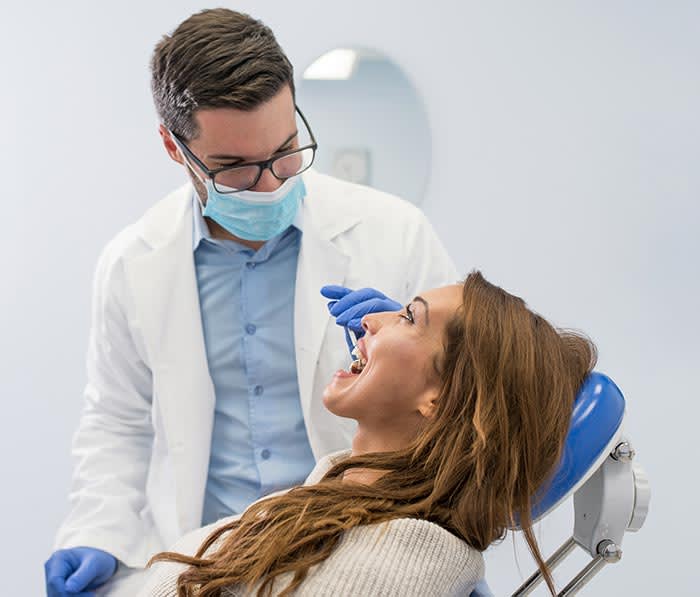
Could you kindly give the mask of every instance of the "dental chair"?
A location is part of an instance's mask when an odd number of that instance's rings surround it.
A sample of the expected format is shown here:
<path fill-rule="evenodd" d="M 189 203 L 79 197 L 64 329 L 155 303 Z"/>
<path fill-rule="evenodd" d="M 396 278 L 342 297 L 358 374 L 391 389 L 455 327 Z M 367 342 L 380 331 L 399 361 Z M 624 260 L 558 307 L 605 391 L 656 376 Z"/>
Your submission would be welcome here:
<path fill-rule="evenodd" d="M 650 499 L 650 486 L 644 471 L 633 461 L 635 453 L 628 438 L 623 433 L 622 427 L 625 411 L 625 400 L 620 390 L 610 378 L 598 372 L 592 372 L 586 379 L 575 400 L 572 418 L 561 461 L 552 480 L 541 494 L 534 498 L 533 522 L 544 517 L 570 496 L 574 495 L 574 534 L 546 562 L 551 571 L 578 546 L 591 556 L 590 562 L 557 594 L 561 597 L 574 595 L 608 564 L 619 562 L 622 556 L 621 544 L 626 531 L 635 532 L 641 528 L 646 518 Z M 544 579 L 538 570 L 513 593 L 513 597 L 529 595 Z"/>

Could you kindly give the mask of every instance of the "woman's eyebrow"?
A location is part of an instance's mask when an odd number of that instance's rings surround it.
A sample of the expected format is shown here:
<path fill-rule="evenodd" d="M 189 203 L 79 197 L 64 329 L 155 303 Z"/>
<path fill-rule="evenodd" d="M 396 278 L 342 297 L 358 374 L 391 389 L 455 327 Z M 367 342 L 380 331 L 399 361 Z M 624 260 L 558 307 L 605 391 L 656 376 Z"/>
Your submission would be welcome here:
<path fill-rule="evenodd" d="M 427 325 L 429 325 L 429 307 L 428 303 L 424 298 L 420 296 L 416 296 L 413 300 L 414 302 L 418 302 L 422 303 L 425 309 L 426 326 Z"/>

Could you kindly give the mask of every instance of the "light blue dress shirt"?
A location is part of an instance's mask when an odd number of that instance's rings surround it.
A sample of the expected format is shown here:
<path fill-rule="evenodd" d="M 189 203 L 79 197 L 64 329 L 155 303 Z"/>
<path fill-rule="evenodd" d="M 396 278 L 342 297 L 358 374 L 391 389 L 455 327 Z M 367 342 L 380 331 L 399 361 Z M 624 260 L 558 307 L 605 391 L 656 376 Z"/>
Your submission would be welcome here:
<path fill-rule="evenodd" d="M 301 230 L 294 225 L 264 244 L 257 252 L 234 241 L 212 239 L 196 196 L 194 201 L 193 246 L 201 313 L 209 370 L 215 389 L 216 400 L 209 469 L 201 524 L 206 525 L 223 517 L 242 512 L 250 503 L 268 493 L 302 483 L 315 464 L 302 415 L 296 369 L 293 329 L 294 294 Z"/>

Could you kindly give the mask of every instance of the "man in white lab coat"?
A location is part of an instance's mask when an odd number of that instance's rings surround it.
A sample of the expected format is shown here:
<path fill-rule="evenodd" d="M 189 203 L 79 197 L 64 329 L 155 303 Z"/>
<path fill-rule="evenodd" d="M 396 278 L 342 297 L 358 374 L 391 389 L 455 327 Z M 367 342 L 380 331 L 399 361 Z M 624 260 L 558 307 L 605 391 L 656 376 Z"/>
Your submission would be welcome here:
<path fill-rule="evenodd" d="M 220 8 L 191 16 L 156 46 L 152 62 L 152 85 L 163 144 L 169 156 L 186 170 L 190 182 L 160 201 L 106 246 L 96 268 L 84 411 L 72 447 L 77 460 L 70 497 L 71 511 L 58 532 L 56 551 L 45 565 L 48 595 L 68 595 L 95 590 L 113 575 L 119 563 L 137 569 L 188 531 L 238 511 L 263 494 L 302 482 L 320 456 L 350 446 L 352 423 L 329 414 L 322 405 L 321 392 L 336 370 L 349 366 L 349 355 L 342 330 L 334 322 L 319 291 L 324 284 L 382 289 L 357 294 L 354 318 L 372 310 L 396 308 L 393 299 L 404 302 L 425 289 L 457 281 L 457 272 L 426 219 L 416 207 L 384 193 L 334 179 L 309 170 L 317 147 L 311 128 L 295 105 L 292 67 L 267 26 L 244 15 Z"/>

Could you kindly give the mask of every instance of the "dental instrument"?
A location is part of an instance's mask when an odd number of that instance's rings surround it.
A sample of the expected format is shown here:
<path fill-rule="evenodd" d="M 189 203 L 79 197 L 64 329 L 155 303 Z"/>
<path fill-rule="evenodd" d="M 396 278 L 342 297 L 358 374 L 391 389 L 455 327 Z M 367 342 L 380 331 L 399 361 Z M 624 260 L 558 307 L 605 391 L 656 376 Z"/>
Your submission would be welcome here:
<path fill-rule="evenodd" d="M 350 369 L 352 373 L 360 373 L 363 367 L 361 355 L 359 351 L 358 344 L 358 340 L 356 334 L 353 330 L 346 326 L 346 331 L 352 343 L 353 347 L 351 354 L 353 361 L 351 365 Z"/>

